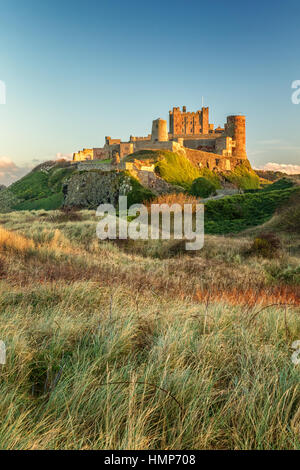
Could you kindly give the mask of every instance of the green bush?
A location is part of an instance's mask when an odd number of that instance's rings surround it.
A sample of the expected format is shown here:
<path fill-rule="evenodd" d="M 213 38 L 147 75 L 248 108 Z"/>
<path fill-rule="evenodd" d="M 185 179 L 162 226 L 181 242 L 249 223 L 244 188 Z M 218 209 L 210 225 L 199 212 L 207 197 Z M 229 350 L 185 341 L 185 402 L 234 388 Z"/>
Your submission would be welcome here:
<path fill-rule="evenodd" d="M 279 263 L 275 263 L 267 266 L 265 268 L 266 273 L 270 281 L 278 281 L 285 284 L 294 285 L 300 285 L 300 266 L 283 266 Z"/>
<path fill-rule="evenodd" d="M 221 189 L 221 184 L 220 179 L 217 173 L 214 172 L 208 168 L 204 167 L 203 169 L 200 169 L 200 172 L 201 176 L 208 180 L 214 185 L 216 189 Z"/>
<path fill-rule="evenodd" d="M 271 184 L 270 184 L 263 188 L 264 191 L 269 191 L 287 189 L 295 186 L 295 183 L 288 178 L 281 178 L 281 179 Z"/>
<path fill-rule="evenodd" d="M 281 243 L 279 238 L 275 234 L 271 233 L 262 233 L 255 237 L 250 248 L 247 252 L 248 255 L 250 255 L 267 258 L 273 258 L 277 256 L 279 251 L 281 247 Z"/>
<path fill-rule="evenodd" d="M 216 188 L 214 184 L 210 181 L 204 177 L 200 177 L 200 178 L 195 179 L 192 184 L 190 192 L 193 196 L 199 197 L 206 198 L 213 194 L 215 194 Z"/>
<path fill-rule="evenodd" d="M 126 172 L 125 174 L 130 177 L 130 184 L 132 188 L 132 189 L 127 195 L 127 202 L 128 206 L 135 204 L 144 203 L 142 202 L 148 201 L 154 198 L 156 196 L 150 190 L 141 185 L 139 181 L 135 178 L 130 175 Z"/>

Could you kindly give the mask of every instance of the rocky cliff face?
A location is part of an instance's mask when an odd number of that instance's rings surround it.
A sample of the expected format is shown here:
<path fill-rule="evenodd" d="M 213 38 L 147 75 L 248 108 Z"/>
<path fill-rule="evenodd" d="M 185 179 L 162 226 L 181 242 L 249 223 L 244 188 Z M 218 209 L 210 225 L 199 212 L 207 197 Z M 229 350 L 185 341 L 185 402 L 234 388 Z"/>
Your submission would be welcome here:
<path fill-rule="evenodd" d="M 72 176 L 65 184 L 63 188 L 64 197 L 64 201 L 63 205 L 66 207 L 78 207 L 96 209 L 101 203 L 110 203 L 116 206 L 119 195 L 126 195 L 132 189 L 130 183 L 130 178 L 122 172 L 113 171 L 105 172 L 94 170 L 90 170 L 92 171 L 80 172 L 72 175 Z"/>
<path fill-rule="evenodd" d="M 121 171 L 119 170 L 105 171 L 90 169 L 87 171 L 80 171 L 74 174 L 68 179 L 63 187 L 64 199 L 64 207 L 77 207 L 95 209 L 102 203 L 110 203 L 116 206 L 120 195 L 124 195 L 128 196 L 128 204 L 141 203 L 159 194 L 179 192 L 183 191 L 183 188 L 168 183 L 153 173 L 148 171 Z"/>

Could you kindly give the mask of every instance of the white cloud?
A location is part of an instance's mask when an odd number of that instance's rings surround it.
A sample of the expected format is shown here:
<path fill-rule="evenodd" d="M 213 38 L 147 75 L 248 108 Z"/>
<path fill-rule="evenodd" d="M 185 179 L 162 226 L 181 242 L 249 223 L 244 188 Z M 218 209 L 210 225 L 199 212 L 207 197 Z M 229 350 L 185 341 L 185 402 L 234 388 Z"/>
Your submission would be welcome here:
<path fill-rule="evenodd" d="M 56 156 L 56 160 L 62 159 L 71 160 L 72 160 L 73 156 L 73 154 L 57 153 Z"/>
<path fill-rule="evenodd" d="M 0 156 L 0 184 L 7 186 L 21 178 L 35 167 L 40 164 L 46 161 L 53 160 L 58 160 L 62 159 L 71 160 L 73 155 L 71 154 L 57 153 L 56 156 L 48 157 L 40 159 L 35 158 L 27 163 L 18 165 L 14 163 L 12 159 L 6 156 Z"/>
<path fill-rule="evenodd" d="M 27 165 L 21 166 L 17 166 L 9 157 L 3 156 L 1 157 L 0 158 L 0 184 L 3 184 L 7 186 L 13 182 L 20 178 L 30 171 L 31 168 Z"/>
<path fill-rule="evenodd" d="M 286 164 L 282 164 L 270 162 L 262 166 L 255 168 L 259 170 L 272 171 L 280 171 L 291 175 L 296 174 L 300 174 L 300 165 Z"/>

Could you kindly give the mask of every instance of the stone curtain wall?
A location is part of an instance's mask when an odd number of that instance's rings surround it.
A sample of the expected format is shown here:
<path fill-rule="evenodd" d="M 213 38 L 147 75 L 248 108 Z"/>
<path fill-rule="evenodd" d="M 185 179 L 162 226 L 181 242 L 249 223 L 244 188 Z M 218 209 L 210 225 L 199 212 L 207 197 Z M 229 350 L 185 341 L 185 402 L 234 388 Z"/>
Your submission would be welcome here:
<path fill-rule="evenodd" d="M 246 161 L 243 159 L 231 157 L 228 157 L 212 153 L 204 152 L 200 150 L 194 150 L 186 148 L 185 150 L 187 158 L 195 165 L 199 166 L 201 168 L 206 167 L 212 170 L 221 171 L 232 171 L 237 166 Z"/>
<path fill-rule="evenodd" d="M 101 161 L 92 161 L 90 162 L 82 162 L 78 163 L 77 167 L 79 171 L 98 170 L 100 170 L 104 172 L 108 172 L 114 169 L 113 165 L 112 165 L 108 163 L 101 163 Z"/>

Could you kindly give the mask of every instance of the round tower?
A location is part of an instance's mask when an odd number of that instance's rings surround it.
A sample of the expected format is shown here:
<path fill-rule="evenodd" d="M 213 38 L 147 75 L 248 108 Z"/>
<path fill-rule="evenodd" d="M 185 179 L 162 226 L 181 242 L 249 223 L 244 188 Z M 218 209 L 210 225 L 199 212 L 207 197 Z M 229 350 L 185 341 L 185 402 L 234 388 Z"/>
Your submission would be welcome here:
<path fill-rule="evenodd" d="M 155 120 L 154 120 L 152 124 L 152 129 L 151 140 L 154 141 L 160 141 L 160 142 L 164 141 L 168 141 L 167 121 L 160 118 Z"/>
<path fill-rule="evenodd" d="M 246 148 L 246 120 L 245 116 L 241 115 L 233 115 L 227 117 L 226 131 L 226 135 L 236 142 L 232 154 L 234 157 L 247 159 Z"/>

